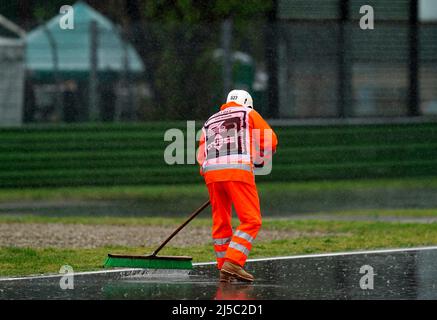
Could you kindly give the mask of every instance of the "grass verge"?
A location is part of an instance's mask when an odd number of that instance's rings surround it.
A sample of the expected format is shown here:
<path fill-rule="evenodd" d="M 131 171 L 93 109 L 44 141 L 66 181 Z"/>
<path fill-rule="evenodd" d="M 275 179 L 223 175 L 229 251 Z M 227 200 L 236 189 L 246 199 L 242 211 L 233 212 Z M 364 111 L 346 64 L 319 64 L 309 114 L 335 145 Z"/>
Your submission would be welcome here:
<path fill-rule="evenodd" d="M 286 238 L 272 241 L 256 242 L 249 258 L 268 257 L 288 255 L 334 252 L 359 250 L 437 245 L 437 223 L 409 223 L 366 221 L 334 221 L 278 219 L 265 219 L 263 228 L 273 230 L 319 232 L 322 236 L 314 237 Z M 92 249 L 50 248 L 31 248 L 1 247 L 0 252 L 0 276 L 13 276 L 50 273 L 57 273 L 62 265 L 71 265 L 75 271 L 96 270 L 102 269 L 102 265 L 107 253 L 127 253 L 138 254 L 149 253 L 155 248 L 147 247 L 101 247 Z M 56 222 L 67 223 L 110 224 L 153 224 L 177 225 L 180 219 L 154 218 L 86 218 L 80 217 L 76 222 L 74 217 L 67 218 L 21 217 L 23 223 L 30 222 L 49 223 Z M 170 247 L 164 249 L 162 254 L 175 255 L 188 255 L 193 256 L 194 262 L 213 261 L 214 257 L 211 244 L 186 248 Z M 210 219 L 201 219 L 192 222 L 196 225 L 210 225 Z M 8 223 L 7 217 L 2 217 L 0 223 Z"/>
<path fill-rule="evenodd" d="M 207 196 L 207 188 L 202 184 L 182 184 L 180 185 L 127 186 L 105 187 L 75 187 L 67 188 L 3 189 L 0 193 L 0 202 L 16 201 L 53 200 L 154 200 L 160 201 L 167 200 L 180 199 L 186 197 L 195 198 Z M 362 189 L 387 188 L 398 189 L 437 188 L 437 177 L 426 178 L 377 179 L 344 180 L 332 181 L 321 181 L 278 183 L 259 183 L 258 188 L 261 194 L 273 194 L 291 192 L 299 192 L 336 191 Z"/>

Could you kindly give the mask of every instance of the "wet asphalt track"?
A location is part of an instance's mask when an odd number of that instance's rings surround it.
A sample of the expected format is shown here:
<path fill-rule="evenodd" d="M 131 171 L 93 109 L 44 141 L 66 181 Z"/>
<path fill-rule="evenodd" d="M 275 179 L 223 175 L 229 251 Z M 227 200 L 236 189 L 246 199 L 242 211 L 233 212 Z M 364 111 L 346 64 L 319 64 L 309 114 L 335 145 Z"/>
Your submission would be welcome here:
<path fill-rule="evenodd" d="M 386 250 L 327 255 L 313 255 L 277 258 L 269 260 L 249 260 L 246 269 L 255 275 L 256 281 L 252 284 L 237 283 L 233 284 L 221 284 L 217 281 L 218 273 L 214 264 L 196 264 L 192 271 L 162 270 L 114 270 L 107 272 L 77 273 L 74 277 L 74 289 L 60 289 L 61 275 L 28 278 L 0 279 L 0 299 L 177 299 L 265 299 L 269 300 L 286 299 L 437 299 L 437 247 L 400 250 Z"/>

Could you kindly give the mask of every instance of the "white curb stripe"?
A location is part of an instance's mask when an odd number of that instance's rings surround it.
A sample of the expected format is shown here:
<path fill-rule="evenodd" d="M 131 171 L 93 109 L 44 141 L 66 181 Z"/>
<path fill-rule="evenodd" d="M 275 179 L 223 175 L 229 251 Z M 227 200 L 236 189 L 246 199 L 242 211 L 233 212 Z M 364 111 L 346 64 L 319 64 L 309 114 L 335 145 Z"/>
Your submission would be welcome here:
<path fill-rule="evenodd" d="M 387 249 L 374 250 L 362 251 L 354 251 L 333 253 L 317 254 L 298 255 L 292 256 L 284 256 L 278 257 L 264 258 L 248 259 L 247 262 L 268 261 L 280 260 L 293 259 L 310 258 L 323 257 L 335 256 L 348 255 L 373 254 L 382 253 L 405 252 L 416 251 L 433 250 L 437 250 L 437 246 L 431 246 L 427 247 L 415 247 L 409 248 Z M 215 262 L 206 262 L 202 263 L 193 263 L 193 266 L 198 266 L 215 264 Z"/>
<path fill-rule="evenodd" d="M 347 255 L 373 254 L 384 253 L 407 252 L 416 251 L 437 250 L 437 246 L 431 246 L 427 247 L 415 247 L 409 248 L 387 249 L 360 251 L 340 252 L 336 253 L 314 254 L 302 255 L 288 256 L 274 257 L 268 258 L 248 259 L 247 262 L 268 261 L 308 258 L 325 257 Z M 73 275 L 81 275 L 104 274 L 126 272 L 138 271 L 142 271 L 145 269 L 137 268 L 125 268 L 124 269 L 104 270 L 98 271 L 78 272 Z M 0 278 L 0 282 L 5 281 L 28 280 L 41 279 L 61 277 L 66 274 L 51 274 L 53 275 L 30 276 L 22 277 L 4 278 Z M 203 262 L 201 263 L 193 263 L 193 266 L 213 265 L 217 262 Z"/>

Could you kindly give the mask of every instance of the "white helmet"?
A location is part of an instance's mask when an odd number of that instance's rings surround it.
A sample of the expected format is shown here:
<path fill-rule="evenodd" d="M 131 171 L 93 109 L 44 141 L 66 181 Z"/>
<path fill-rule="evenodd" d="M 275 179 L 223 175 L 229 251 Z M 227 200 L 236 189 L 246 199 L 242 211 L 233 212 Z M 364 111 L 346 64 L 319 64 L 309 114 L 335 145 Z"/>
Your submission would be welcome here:
<path fill-rule="evenodd" d="M 253 101 L 251 96 L 247 91 L 241 90 L 233 90 L 228 93 L 226 104 L 232 101 L 243 106 L 244 107 L 252 108 L 253 110 Z"/>

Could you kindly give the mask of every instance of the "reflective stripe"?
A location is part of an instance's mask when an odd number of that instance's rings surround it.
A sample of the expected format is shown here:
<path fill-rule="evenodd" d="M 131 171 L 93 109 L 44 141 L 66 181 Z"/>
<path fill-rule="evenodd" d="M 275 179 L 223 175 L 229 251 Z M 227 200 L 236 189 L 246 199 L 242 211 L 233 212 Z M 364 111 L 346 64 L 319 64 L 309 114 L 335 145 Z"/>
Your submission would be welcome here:
<path fill-rule="evenodd" d="M 249 251 L 246 247 L 242 245 L 232 241 L 229 246 L 229 247 L 239 251 L 241 252 L 247 256 L 249 255 Z"/>
<path fill-rule="evenodd" d="M 212 170 L 231 169 L 238 169 L 245 170 L 251 172 L 251 166 L 246 164 L 210 164 L 206 166 L 205 166 L 203 170 L 203 172 L 214 171 Z"/>
<path fill-rule="evenodd" d="M 205 166 L 215 164 L 249 164 L 251 163 L 251 159 L 250 155 L 244 154 L 231 154 L 229 155 L 222 155 L 218 157 L 214 158 L 206 159 L 205 164 Z"/>
<path fill-rule="evenodd" d="M 231 237 L 226 237 L 228 238 L 216 238 L 214 239 L 213 237 L 213 241 L 215 245 L 223 245 L 229 243 L 231 241 Z"/>
<path fill-rule="evenodd" d="M 226 251 L 216 251 L 215 254 L 216 252 L 216 257 L 219 258 L 224 258 L 226 254 Z"/>
<path fill-rule="evenodd" d="M 242 238 L 246 240 L 251 243 L 253 242 L 254 238 L 250 235 L 247 233 L 240 230 L 238 230 L 235 232 L 235 236 Z"/>

